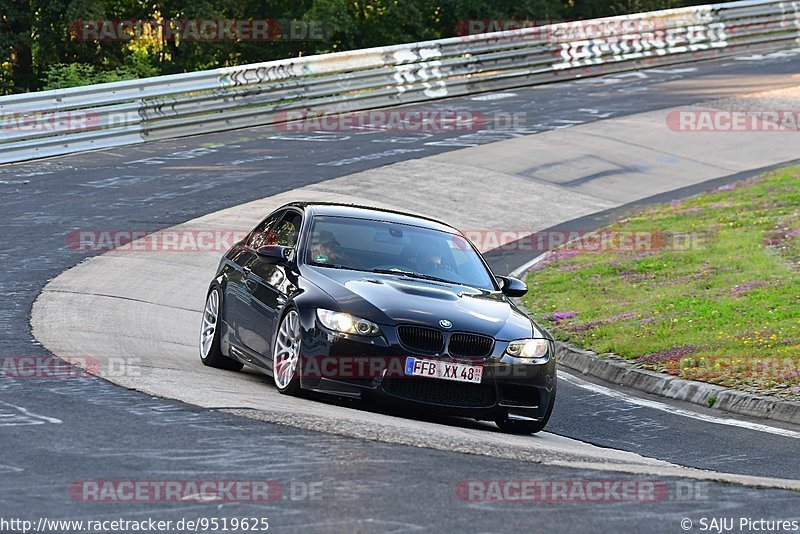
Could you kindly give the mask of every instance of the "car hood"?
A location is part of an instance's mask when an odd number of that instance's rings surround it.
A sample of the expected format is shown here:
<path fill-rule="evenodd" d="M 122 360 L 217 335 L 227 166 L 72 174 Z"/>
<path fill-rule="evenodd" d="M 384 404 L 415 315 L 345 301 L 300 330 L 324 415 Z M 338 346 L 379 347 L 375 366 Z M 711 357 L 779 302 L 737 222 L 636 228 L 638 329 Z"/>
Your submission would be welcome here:
<path fill-rule="evenodd" d="M 332 297 L 343 311 L 382 324 L 417 324 L 441 328 L 438 321 L 445 320 L 453 324 L 449 331 L 465 331 L 486 334 L 501 340 L 507 340 L 543 335 L 534 328 L 530 319 L 523 313 L 504 295 L 497 291 L 487 291 L 459 285 L 410 278 L 398 275 L 387 275 L 326 268 L 318 269 L 312 268 L 306 277 Z"/>

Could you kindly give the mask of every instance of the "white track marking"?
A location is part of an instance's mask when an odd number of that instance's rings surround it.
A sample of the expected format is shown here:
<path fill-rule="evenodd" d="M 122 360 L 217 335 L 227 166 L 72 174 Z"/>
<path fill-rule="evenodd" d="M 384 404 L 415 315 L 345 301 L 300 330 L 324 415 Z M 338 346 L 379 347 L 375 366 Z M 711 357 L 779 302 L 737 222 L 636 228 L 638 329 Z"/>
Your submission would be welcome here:
<path fill-rule="evenodd" d="M 29 417 L 51 423 L 60 424 L 64 422 L 59 419 L 51 417 L 35 414 L 23 407 L 0 401 L 0 405 L 3 405 L 17 410 L 23 414 Z"/>
<path fill-rule="evenodd" d="M 519 278 L 523 276 L 537 264 L 545 260 L 549 255 L 547 251 L 529 261 L 523 265 L 519 267 L 510 273 L 509 276 L 516 278 Z"/>
<path fill-rule="evenodd" d="M 800 432 L 765 425 L 751 422 L 713 416 L 682 409 L 656 401 L 648 400 L 628 395 L 609 388 L 585 381 L 569 373 L 559 370 L 558 377 L 583 389 L 618 399 L 636 405 L 710 423 L 737 427 L 796 439 L 800 437 Z"/>
<path fill-rule="evenodd" d="M 683 68 L 661 69 L 653 68 L 655 69 L 649 69 L 649 72 L 653 73 L 664 74 L 679 74 L 693 72 L 699 70 L 695 67 L 690 67 L 688 68 Z"/>
<path fill-rule="evenodd" d="M 484 95 L 473 97 L 469 100 L 476 101 L 489 101 L 503 99 L 517 96 L 517 93 L 491 93 L 493 94 Z"/>
<path fill-rule="evenodd" d="M 2 464 L 0 464 L 0 474 L 15 473 L 23 472 L 24 470 L 23 468 Z"/>

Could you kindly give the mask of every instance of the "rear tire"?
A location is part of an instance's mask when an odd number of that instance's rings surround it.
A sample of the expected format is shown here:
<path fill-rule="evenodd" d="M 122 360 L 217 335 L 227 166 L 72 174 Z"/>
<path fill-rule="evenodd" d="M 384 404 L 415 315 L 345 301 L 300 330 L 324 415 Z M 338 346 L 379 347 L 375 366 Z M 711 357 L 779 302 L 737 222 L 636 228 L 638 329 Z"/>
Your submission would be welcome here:
<path fill-rule="evenodd" d="M 201 360 L 203 364 L 210 367 L 233 371 L 239 371 L 243 368 L 243 364 L 222 354 L 220 340 L 221 335 L 220 328 L 220 318 L 222 307 L 222 293 L 219 286 L 214 286 L 208 294 L 203 312 L 199 344 Z"/>
<path fill-rule="evenodd" d="M 554 406 L 556 395 L 556 387 L 554 386 L 552 395 L 551 395 L 547 410 L 544 417 L 539 421 L 527 421 L 509 420 L 507 414 L 495 420 L 496 425 L 504 432 L 515 434 L 534 434 L 543 430 L 549 421 Z"/>

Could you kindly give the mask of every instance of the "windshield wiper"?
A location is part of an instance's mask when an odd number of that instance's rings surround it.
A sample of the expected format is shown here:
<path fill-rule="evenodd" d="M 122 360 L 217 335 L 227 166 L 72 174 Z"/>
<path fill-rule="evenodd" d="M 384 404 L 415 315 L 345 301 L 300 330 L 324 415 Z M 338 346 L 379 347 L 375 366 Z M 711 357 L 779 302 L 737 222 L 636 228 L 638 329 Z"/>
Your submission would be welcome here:
<path fill-rule="evenodd" d="M 349 270 L 359 271 L 361 270 L 346 265 L 330 263 L 326 263 L 310 262 L 309 265 L 320 267 L 336 269 Z"/>
<path fill-rule="evenodd" d="M 435 281 L 451 284 L 464 285 L 458 282 L 416 272 L 397 269 L 373 269 L 371 272 L 379 274 L 391 274 L 426 280 Z"/>

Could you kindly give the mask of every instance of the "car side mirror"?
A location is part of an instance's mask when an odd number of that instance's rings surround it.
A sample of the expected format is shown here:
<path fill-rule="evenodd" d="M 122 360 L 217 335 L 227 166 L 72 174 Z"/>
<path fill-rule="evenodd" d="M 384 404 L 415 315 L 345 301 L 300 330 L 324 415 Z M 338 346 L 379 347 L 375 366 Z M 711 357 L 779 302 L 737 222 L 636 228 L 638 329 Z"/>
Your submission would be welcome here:
<path fill-rule="evenodd" d="M 501 292 L 510 297 L 521 297 L 527 293 L 528 289 L 526 284 L 522 281 L 516 278 L 501 276 L 496 276 L 501 285 Z"/>
<path fill-rule="evenodd" d="M 266 245 L 257 249 L 256 252 L 260 260 L 273 265 L 282 265 L 288 263 L 291 259 L 293 251 L 292 247 L 276 245 Z"/>

